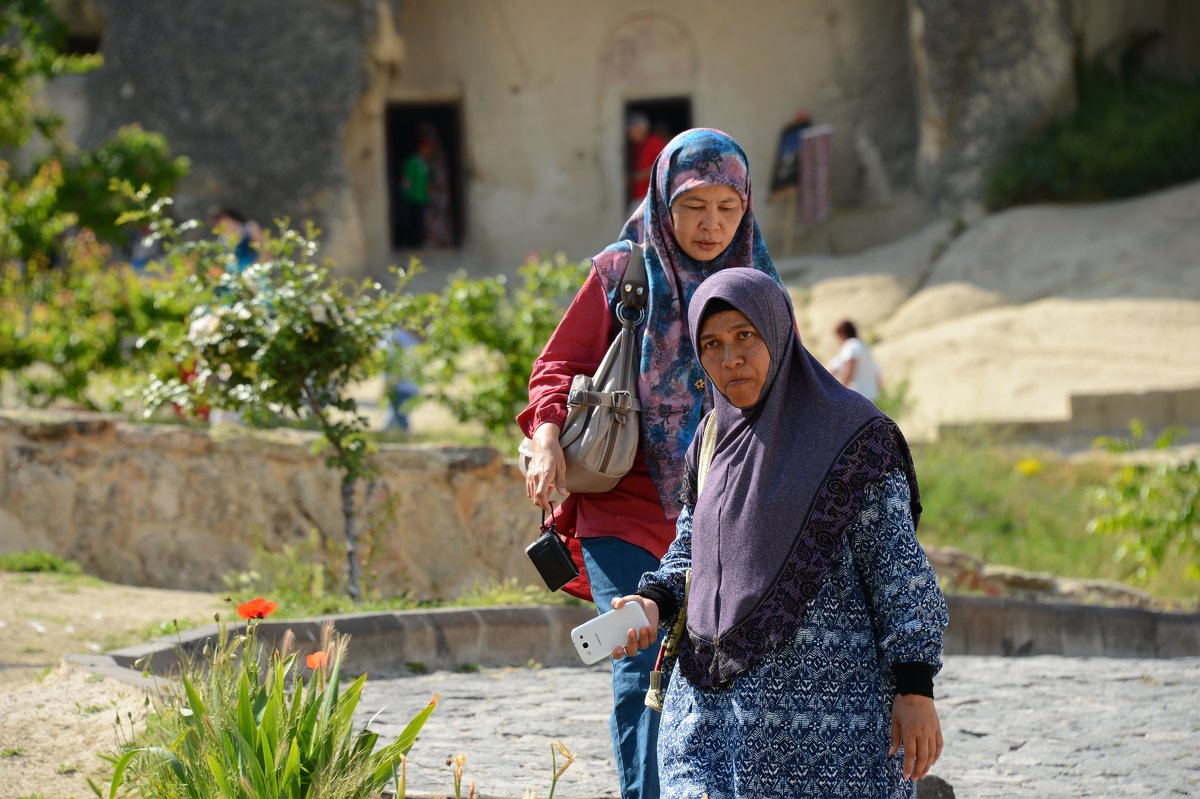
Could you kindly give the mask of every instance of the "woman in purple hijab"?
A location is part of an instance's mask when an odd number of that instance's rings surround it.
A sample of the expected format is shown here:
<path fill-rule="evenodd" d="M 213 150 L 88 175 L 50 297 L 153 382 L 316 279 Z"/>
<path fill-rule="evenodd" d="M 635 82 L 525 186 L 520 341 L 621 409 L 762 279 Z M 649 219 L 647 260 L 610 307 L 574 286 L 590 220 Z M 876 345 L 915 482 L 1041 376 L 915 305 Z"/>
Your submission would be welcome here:
<path fill-rule="evenodd" d="M 697 290 L 687 311 L 691 340 L 714 391 L 714 408 L 703 420 L 687 455 L 683 502 L 676 537 L 657 570 L 644 574 L 637 594 L 614 600 L 614 607 L 635 600 L 644 606 L 652 626 L 631 634 L 627 655 L 651 646 L 658 622 L 670 626 L 684 601 L 685 576 L 690 568 L 686 629 L 665 698 L 659 738 L 660 795 L 665 799 L 766 797 L 909 797 L 941 752 L 942 737 L 933 699 L 933 678 L 941 667 L 942 635 L 949 616 L 937 579 L 914 535 L 921 510 L 911 456 L 900 430 L 868 400 L 841 385 L 801 344 L 788 295 L 769 277 L 751 269 L 733 268 L 709 277 Z M 713 425 L 711 449 L 702 446 L 708 426 Z"/>

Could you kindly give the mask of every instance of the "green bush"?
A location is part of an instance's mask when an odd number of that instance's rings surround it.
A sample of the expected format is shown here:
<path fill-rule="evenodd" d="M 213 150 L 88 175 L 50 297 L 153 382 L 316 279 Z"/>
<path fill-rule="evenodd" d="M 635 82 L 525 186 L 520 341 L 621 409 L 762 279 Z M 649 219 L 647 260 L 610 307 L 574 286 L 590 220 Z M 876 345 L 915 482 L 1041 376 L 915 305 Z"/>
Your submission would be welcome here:
<path fill-rule="evenodd" d="M 407 369 L 419 375 L 428 395 L 450 409 L 461 422 L 481 424 L 494 444 L 508 447 L 519 434 L 513 420 L 528 402 L 528 383 L 534 362 L 561 319 L 567 303 L 582 284 L 590 268 L 590 262 L 571 262 L 562 254 L 529 262 L 518 270 L 523 284 L 510 293 L 505 276 L 473 279 L 460 274 L 454 277 L 432 305 L 433 313 L 422 327 L 423 342 L 398 356 L 397 371 Z"/>
<path fill-rule="evenodd" d="M 0 150 L 24 145 L 36 134 L 53 141 L 62 129 L 62 119 L 49 111 L 35 99 L 39 82 L 61 76 L 84 73 L 100 65 L 100 56 L 68 54 L 64 51 L 67 35 L 66 28 L 55 13 L 51 0 L 8 0 L 0 6 L 0 127 Z"/>
<path fill-rule="evenodd" d="M 0 263 L 0 370 L 15 376 L 19 399 L 32 406 L 46 406 L 61 400 L 85 408 L 118 411 L 123 409 L 125 397 L 116 389 L 101 399 L 91 391 L 99 381 L 118 386 L 146 368 L 154 347 L 137 348 L 138 340 L 154 341 L 152 334 L 164 326 L 181 325 L 188 309 L 173 300 L 172 284 L 176 276 L 159 273 L 139 275 L 128 266 L 109 264 L 109 249 L 87 233 L 65 240 L 63 265 L 50 269 L 22 269 L 16 262 Z"/>
<path fill-rule="evenodd" d="M 67 561 L 56 555 L 45 551 L 15 551 L 0 554 L 0 571 L 31 573 L 56 573 L 73 575 L 82 573 L 79 565 L 73 561 Z"/>
<path fill-rule="evenodd" d="M 110 268 L 111 252 L 105 241 L 125 247 L 129 242 L 116 219 L 121 210 L 131 206 L 127 198 L 110 190 L 112 178 L 126 178 L 166 192 L 186 171 L 186 159 L 171 159 L 162 136 L 133 127 L 124 129 L 96 151 L 77 152 L 62 136 L 62 121 L 36 98 L 42 84 L 61 76 L 86 72 L 101 64 L 100 57 L 65 54 L 66 31 L 49 0 L 18 0 L 0 5 L 0 375 L 17 374 L 23 401 L 40 406 L 61 400 L 93 408 L 98 406 L 87 392 L 91 376 L 138 369 L 130 360 L 136 338 L 177 312 L 158 304 L 154 286 L 141 283 L 125 270 Z M 3 159 L 10 150 L 35 143 L 46 154 L 25 171 Z"/>
<path fill-rule="evenodd" d="M 1052 123 L 1045 131 L 1022 138 L 989 172 L 986 191 L 988 204 L 994 209 L 1035 202 L 1092 201 L 1133 196 L 1200 177 L 1200 81 L 1183 82 L 1141 74 L 1118 77 L 1097 64 L 1078 69 L 1078 108 L 1070 118 Z"/>
<path fill-rule="evenodd" d="M 1169 559 L 1178 558 L 1186 565 L 1187 577 L 1200 581 L 1200 464 L 1194 460 L 1177 463 L 1160 457 L 1156 462 L 1123 463 L 1105 484 L 1095 489 L 1093 495 L 1094 516 L 1089 523 L 1089 530 L 1117 537 L 1119 541 L 1116 557 L 1129 568 L 1133 578 L 1143 583 L 1159 572 Z M 1130 422 L 1131 437 L 1127 438 L 1103 438 L 1097 440 L 1096 445 L 1111 452 L 1129 452 L 1144 441 L 1147 432 L 1140 420 Z M 1161 452 L 1169 448 L 1185 429 L 1172 428 L 1162 432 L 1151 445 L 1151 452 Z"/>
<path fill-rule="evenodd" d="M 122 128 L 98 148 L 73 156 L 59 155 L 63 165 L 63 183 L 59 193 L 60 207 L 75 216 L 78 225 L 93 231 L 99 240 L 122 249 L 127 248 L 133 235 L 128 228 L 117 224 L 118 218 L 135 207 L 121 192 L 113 191 L 113 181 L 124 181 L 138 187 L 148 187 L 151 195 L 160 197 L 171 196 L 177 183 L 189 174 L 189 160 L 185 157 L 172 157 L 166 138 L 162 134 L 146 131 L 136 124 Z"/>

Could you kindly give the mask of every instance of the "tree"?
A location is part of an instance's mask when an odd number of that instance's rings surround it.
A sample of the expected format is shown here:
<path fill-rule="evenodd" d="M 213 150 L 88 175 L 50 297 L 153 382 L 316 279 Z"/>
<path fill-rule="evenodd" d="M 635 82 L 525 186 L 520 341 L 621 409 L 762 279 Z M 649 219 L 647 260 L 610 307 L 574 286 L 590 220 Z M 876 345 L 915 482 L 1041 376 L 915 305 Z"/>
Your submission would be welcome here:
<path fill-rule="evenodd" d="M 351 385 L 375 373 L 384 358 L 381 344 L 392 330 L 426 314 L 424 297 L 401 292 L 411 275 L 396 269 L 397 283 L 391 291 L 374 282 L 355 284 L 333 278 L 329 265 L 316 262 L 318 232 L 310 225 L 304 234 L 279 221 L 277 234 L 268 234 L 260 248 L 259 261 L 239 273 L 231 267 L 232 255 L 220 240 L 185 238 L 201 225 L 193 220 L 177 226 L 164 214 L 169 202 L 162 199 L 122 218 L 147 225 L 164 244 L 166 267 L 180 277 L 166 284 L 174 294 L 170 300 L 193 310 L 178 324 L 165 324 L 158 333 L 138 344 L 165 354 L 157 374 L 142 391 L 150 413 L 167 402 L 193 409 L 201 406 L 238 412 L 252 424 L 265 425 L 284 417 L 315 425 L 331 451 L 326 464 L 340 470 L 347 563 L 347 591 L 356 602 L 362 595 L 353 499 L 357 481 L 373 472 L 368 457 L 374 446 L 366 435 L 367 423 L 348 393 Z"/>

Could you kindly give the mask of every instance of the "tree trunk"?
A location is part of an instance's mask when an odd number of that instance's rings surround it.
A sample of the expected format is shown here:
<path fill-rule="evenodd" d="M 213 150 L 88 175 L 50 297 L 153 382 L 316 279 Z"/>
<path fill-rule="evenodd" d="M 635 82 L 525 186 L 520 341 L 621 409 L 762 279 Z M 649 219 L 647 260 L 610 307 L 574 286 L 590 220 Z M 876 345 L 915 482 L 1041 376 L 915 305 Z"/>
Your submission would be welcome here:
<path fill-rule="evenodd" d="M 361 570 L 357 555 L 357 535 L 355 527 L 354 500 L 355 478 L 345 475 L 341 484 L 344 521 L 344 529 L 346 541 L 347 573 L 347 592 L 356 604 L 361 602 Z"/>

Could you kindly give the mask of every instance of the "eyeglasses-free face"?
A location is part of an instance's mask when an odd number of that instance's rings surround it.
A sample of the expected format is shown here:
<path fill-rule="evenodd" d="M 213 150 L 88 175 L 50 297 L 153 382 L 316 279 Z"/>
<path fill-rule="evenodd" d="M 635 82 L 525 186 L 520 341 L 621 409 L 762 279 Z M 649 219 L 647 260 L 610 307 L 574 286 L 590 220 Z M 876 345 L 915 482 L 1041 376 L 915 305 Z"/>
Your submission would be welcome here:
<path fill-rule="evenodd" d="M 731 186 L 715 184 L 692 189 L 679 196 L 671 206 L 671 216 L 676 239 L 681 249 L 692 258 L 704 262 L 713 260 L 728 247 L 737 231 L 744 213 L 744 206 L 740 195 Z"/>
<path fill-rule="evenodd" d="M 743 313 L 735 309 L 715 312 L 703 321 L 698 341 L 701 365 L 717 389 L 736 407 L 746 409 L 758 402 L 767 378 L 771 362 L 769 351 L 759 332 Z"/>

